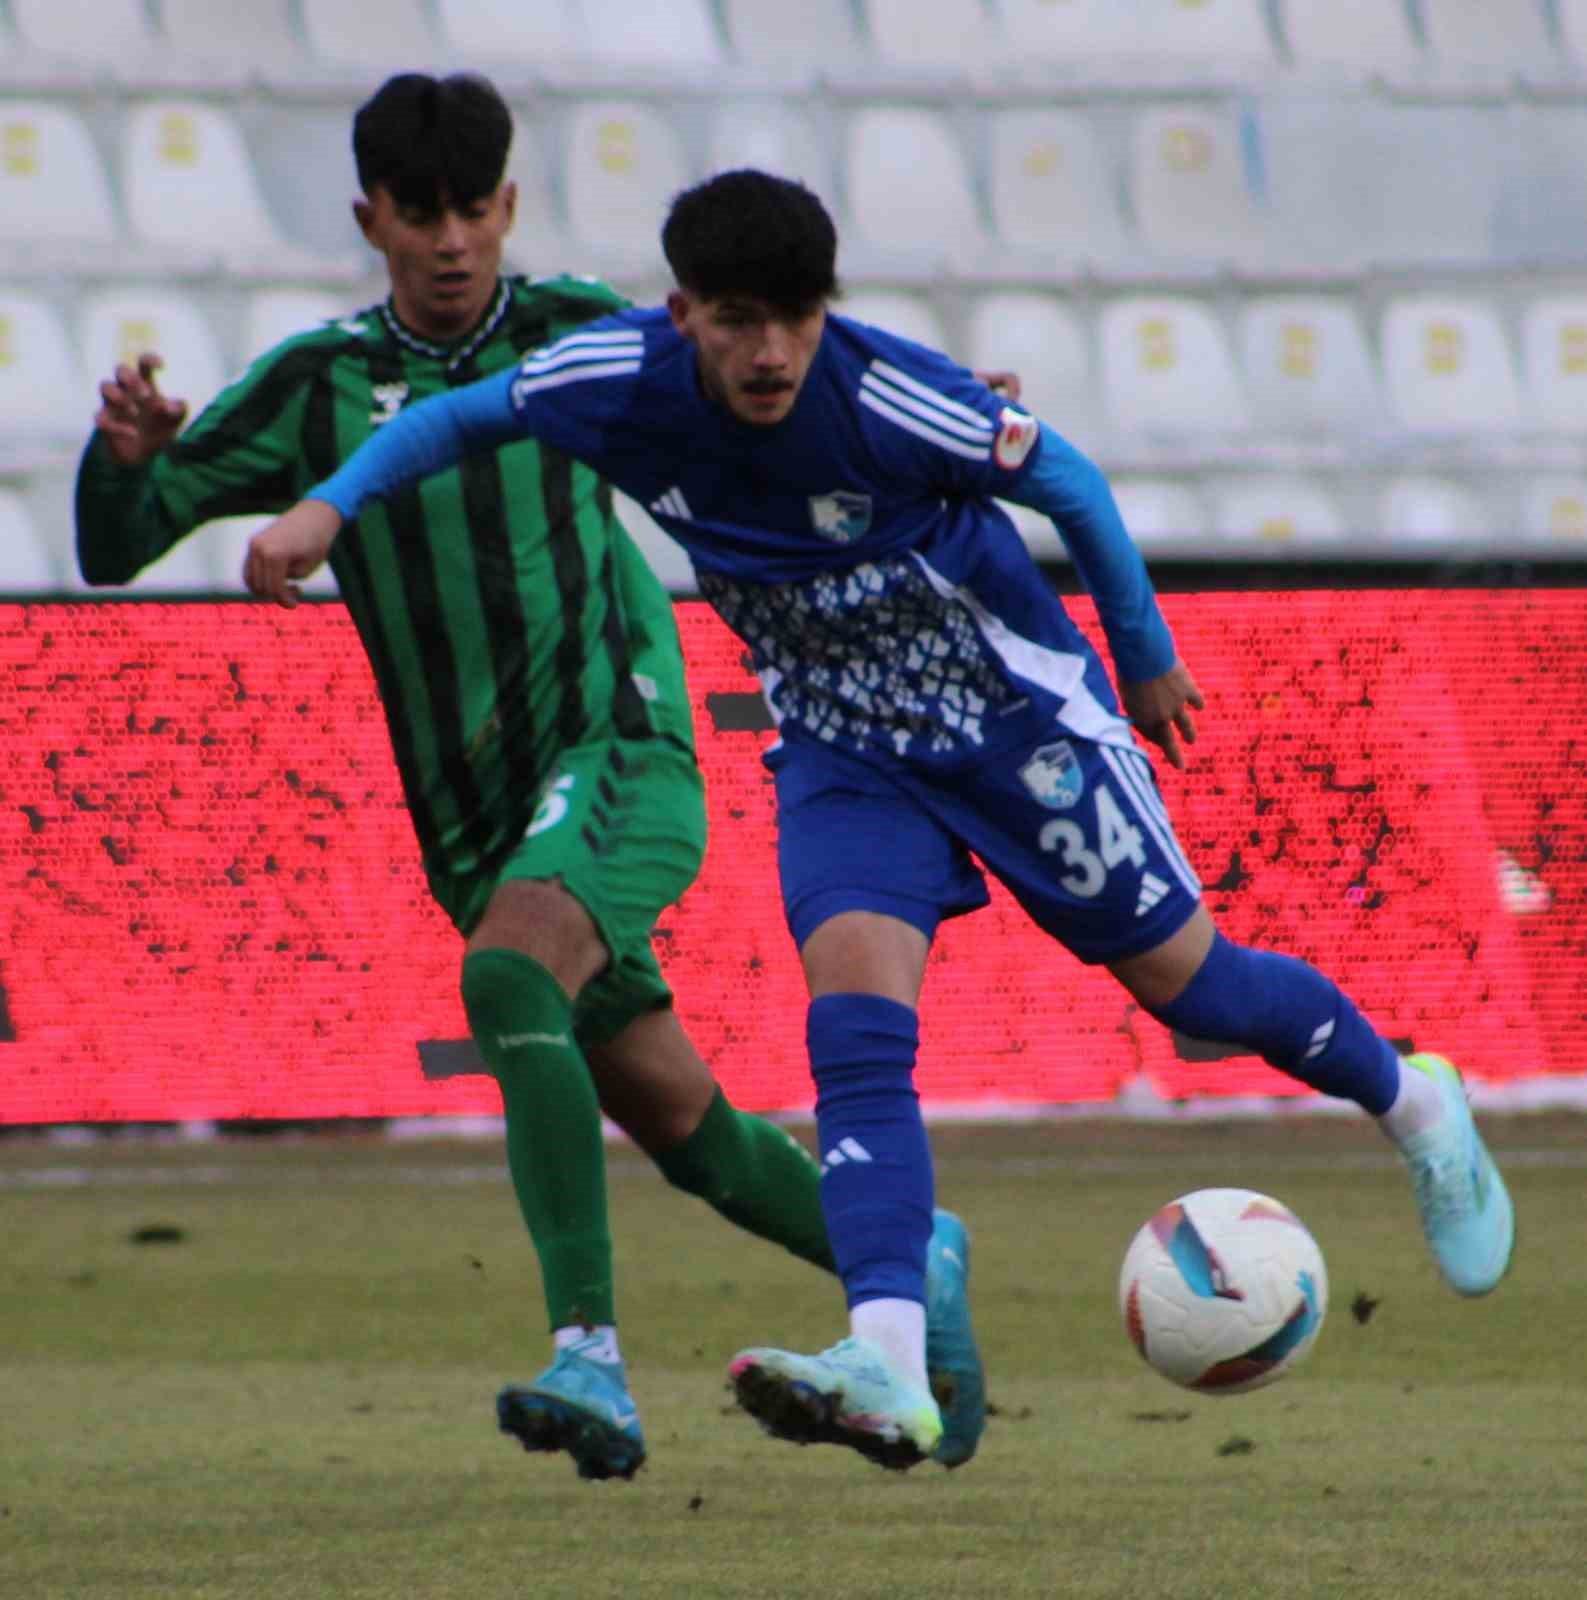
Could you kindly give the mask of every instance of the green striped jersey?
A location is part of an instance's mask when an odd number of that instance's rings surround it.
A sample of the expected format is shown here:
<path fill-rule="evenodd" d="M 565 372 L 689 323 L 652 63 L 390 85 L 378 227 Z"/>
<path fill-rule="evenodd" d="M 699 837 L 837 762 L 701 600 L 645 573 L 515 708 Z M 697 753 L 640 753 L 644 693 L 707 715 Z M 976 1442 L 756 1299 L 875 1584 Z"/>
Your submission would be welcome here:
<path fill-rule="evenodd" d="M 562 748 L 609 737 L 669 737 L 692 749 L 692 725 L 671 601 L 613 514 L 611 491 L 594 473 L 555 449 L 524 441 L 463 462 L 366 509 L 337 539 L 330 563 L 374 669 L 407 802 L 429 871 L 446 874 L 486 868 L 519 843 Z M 289 339 L 258 359 L 146 470 L 119 469 L 97 438 L 85 456 L 78 487 L 79 557 L 90 580 L 123 581 L 190 530 L 211 518 L 283 510 L 322 480 L 401 407 L 513 365 L 527 352 L 624 303 L 611 288 L 590 280 L 562 277 L 544 280 L 506 279 L 477 330 L 451 347 L 428 343 L 404 328 L 385 304 Z"/>

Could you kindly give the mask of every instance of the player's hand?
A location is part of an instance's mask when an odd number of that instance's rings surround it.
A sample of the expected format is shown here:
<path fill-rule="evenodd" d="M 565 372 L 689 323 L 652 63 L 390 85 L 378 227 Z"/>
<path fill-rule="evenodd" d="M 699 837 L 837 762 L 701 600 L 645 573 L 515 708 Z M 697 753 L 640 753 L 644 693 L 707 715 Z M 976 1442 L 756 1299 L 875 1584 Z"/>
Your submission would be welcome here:
<path fill-rule="evenodd" d="M 300 502 L 250 539 L 243 575 L 248 590 L 258 598 L 272 600 L 284 608 L 296 607 L 302 595 L 298 583 L 310 576 L 325 561 L 343 521 L 340 513 L 326 501 L 307 499 Z"/>
<path fill-rule="evenodd" d="M 999 371 L 977 371 L 973 375 L 988 388 L 1003 398 L 1013 403 L 1019 403 L 1022 391 L 1022 383 L 1018 372 L 997 370 Z"/>
<path fill-rule="evenodd" d="M 112 378 L 98 385 L 102 404 L 94 419 L 96 428 L 104 437 L 116 460 L 125 466 L 141 466 L 155 458 L 177 436 L 188 413 L 187 402 L 160 394 L 155 376 L 164 363 L 158 353 L 150 351 L 139 355 L 135 366 L 125 363 L 118 365 Z"/>
<path fill-rule="evenodd" d="M 1179 769 L 1184 769 L 1185 761 L 1180 739 L 1189 745 L 1197 740 L 1197 729 L 1190 709 L 1204 710 L 1204 698 L 1182 661 L 1176 659 L 1168 671 L 1155 678 L 1121 685 L 1121 696 L 1126 712 L 1143 737 L 1161 748 L 1170 764 Z"/>

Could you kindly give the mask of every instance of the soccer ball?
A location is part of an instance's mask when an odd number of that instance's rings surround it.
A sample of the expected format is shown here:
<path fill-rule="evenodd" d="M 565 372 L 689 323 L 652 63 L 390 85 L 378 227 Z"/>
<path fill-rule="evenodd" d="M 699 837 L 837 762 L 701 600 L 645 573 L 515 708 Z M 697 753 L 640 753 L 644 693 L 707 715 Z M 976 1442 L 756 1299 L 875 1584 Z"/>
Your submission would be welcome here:
<path fill-rule="evenodd" d="M 1160 1374 L 1178 1385 L 1212 1394 L 1235 1394 L 1267 1385 L 1291 1370 L 1314 1344 L 1326 1312 L 1328 1289 L 1325 1265 L 1316 1241 L 1296 1216 L 1279 1201 L 1248 1189 L 1220 1188 L 1192 1191 L 1163 1207 L 1142 1226 L 1126 1252 L 1119 1280 L 1119 1304 L 1128 1335 L 1144 1359 Z"/>

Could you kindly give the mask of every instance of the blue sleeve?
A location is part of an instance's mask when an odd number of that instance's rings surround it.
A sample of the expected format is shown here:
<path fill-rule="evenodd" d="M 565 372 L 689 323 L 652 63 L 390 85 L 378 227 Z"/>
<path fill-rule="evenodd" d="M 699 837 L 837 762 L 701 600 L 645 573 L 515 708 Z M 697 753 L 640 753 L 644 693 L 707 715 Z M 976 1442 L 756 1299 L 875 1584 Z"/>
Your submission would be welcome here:
<path fill-rule="evenodd" d="M 1095 602 L 1121 679 L 1126 682 L 1141 682 L 1166 672 L 1176 659 L 1175 647 L 1141 556 L 1125 528 L 1106 478 L 1097 466 L 1043 422 L 1038 447 L 1016 482 L 999 491 L 1005 498 L 1050 516 L 1085 586 Z"/>
<path fill-rule="evenodd" d="M 345 461 L 334 475 L 309 491 L 306 497 L 326 501 L 351 521 L 367 502 L 453 465 L 470 454 L 492 449 L 523 436 L 525 430 L 513 408 L 510 391 L 515 374 L 511 369 L 399 411 Z"/>

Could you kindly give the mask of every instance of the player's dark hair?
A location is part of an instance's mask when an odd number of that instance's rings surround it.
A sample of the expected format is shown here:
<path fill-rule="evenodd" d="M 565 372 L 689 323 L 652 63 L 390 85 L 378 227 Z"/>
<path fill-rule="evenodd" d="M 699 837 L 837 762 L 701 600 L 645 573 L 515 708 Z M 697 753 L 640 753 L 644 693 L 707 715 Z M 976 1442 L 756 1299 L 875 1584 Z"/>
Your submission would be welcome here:
<path fill-rule="evenodd" d="M 836 229 L 821 201 L 800 183 L 751 169 L 723 172 L 675 197 L 662 231 L 662 249 L 681 289 L 708 300 L 734 294 L 758 300 L 785 314 L 802 315 L 836 295 Z"/>
<path fill-rule="evenodd" d="M 512 115 L 497 89 L 482 75 L 458 74 L 440 78 L 407 72 L 388 79 L 354 116 L 352 142 L 359 181 L 366 197 L 382 184 L 400 205 L 438 212 L 444 198 L 455 205 L 468 205 L 493 193 L 502 181 L 513 133 Z"/>

